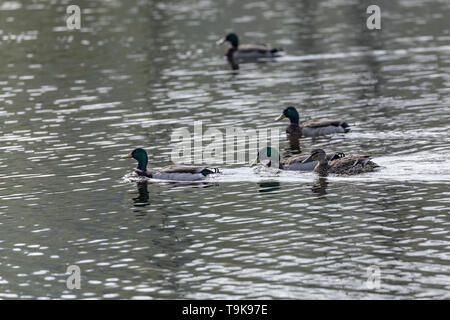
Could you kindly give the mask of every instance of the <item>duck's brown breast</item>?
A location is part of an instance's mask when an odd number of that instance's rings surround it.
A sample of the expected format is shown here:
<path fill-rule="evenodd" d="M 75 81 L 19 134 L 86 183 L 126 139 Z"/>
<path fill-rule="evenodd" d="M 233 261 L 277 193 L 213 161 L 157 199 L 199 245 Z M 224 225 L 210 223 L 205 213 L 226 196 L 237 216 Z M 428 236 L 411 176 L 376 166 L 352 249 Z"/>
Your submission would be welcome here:
<path fill-rule="evenodd" d="M 294 137 L 300 138 L 302 135 L 300 127 L 296 124 L 291 123 L 286 129 L 286 133 L 291 137 L 296 138 Z"/>

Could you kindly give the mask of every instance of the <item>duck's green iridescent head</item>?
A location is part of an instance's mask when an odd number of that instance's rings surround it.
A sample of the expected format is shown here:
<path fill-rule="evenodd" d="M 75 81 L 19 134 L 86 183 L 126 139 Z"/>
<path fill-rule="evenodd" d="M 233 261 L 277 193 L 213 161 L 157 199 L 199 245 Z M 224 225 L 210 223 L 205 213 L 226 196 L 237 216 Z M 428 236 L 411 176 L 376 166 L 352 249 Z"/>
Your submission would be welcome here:
<path fill-rule="evenodd" d="M 226 36 L 225 41 L 226 41 L 230 42 L 233 47 L 238 47 L 239 45 L 239 40 L 238 36 L 234 33 L 230 33 Z"/>
<path fill-rule="evenodd" d="M 264 147 L 259 151 L 257 156 L 255 160 L 251 163 L 251 166 L 254 166 L 258 164 L 258 163 L 262 163 L 269 167 L 272 167 L 279 168 L 279 164 L 281 160 L 281 157 L 277 149 L 272 147 Z"/>
<path fill-rule="evenodd" d="M 145 171 L 147 167 L 148 161 L 148 157 L 147 153 L 144 149 L 140 148 L 136 148 L 129 154 L 123 157 L 126 158 L 132 158 L 138 161 L 138 165 L 137 169 L 142 170 L 140 171 Z"/>
<path fill-rule="evenodd" d="M 230 42 L 233 48 L 237 49 L 237 48 L 239 45 L 239 40 L 238 36 L 234 33 L 229 33 L 223 38 L 219 39 L 216 43 L 218 45 L 220 45 L 226 42 Z"/>
<path fill-rule="evenodd" d="M 238 36 L 234 33 L 230 33 L 226 35 L 226 37 L 219 39 L 216 43 L 219 45 L 224 43 L 225 42 L 230 42 L 232 46 L 232 47 L 236 49 L 239 45 L 239 41 Z"/>
<path fill-rule="evenodd" d="M 283 113 L 274 120 L 279 121 L 285 118 L 289 118 L 290 122 L 293 123 L 298 124 L 299 122 L 299 116 L 298 112 L 295 107 L 291 106 L 289 106 L 283 110 Z"/>

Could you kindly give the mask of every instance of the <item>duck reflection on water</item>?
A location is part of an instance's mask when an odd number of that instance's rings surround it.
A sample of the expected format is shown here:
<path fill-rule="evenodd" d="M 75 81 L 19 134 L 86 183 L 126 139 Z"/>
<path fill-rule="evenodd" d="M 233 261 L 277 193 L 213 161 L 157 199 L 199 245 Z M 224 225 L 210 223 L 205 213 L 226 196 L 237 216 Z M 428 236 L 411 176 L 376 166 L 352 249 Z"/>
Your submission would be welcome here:
<path fill-rule="evenodd" d="M 327 193 L 326 189 L 327 189 L 329 182 L 328 182 L 326 177 L 319 176 L 314 182 L 311 189 L 312 192 L 319 195 L 320 196 L 325 196 Z"/>
<path fill-rule="evenodd" d="M 138 191 L 139 195 L 137 197 L 133 198 L 134 206 L 137 207 L 144 207 L 149 205 L 150 204 L 149 199 L 149 193 L 148 189 L 147 182 L 138 182 L 136 184 Z"/>
<path fill-rule="evenodd" d="M 258 192 L 270 192 L 275 191 L 280 189 L 280 182 L 278 181 L 263 181 L 265 182 L 260 182 L 258 183 L 259 187 Z"/>

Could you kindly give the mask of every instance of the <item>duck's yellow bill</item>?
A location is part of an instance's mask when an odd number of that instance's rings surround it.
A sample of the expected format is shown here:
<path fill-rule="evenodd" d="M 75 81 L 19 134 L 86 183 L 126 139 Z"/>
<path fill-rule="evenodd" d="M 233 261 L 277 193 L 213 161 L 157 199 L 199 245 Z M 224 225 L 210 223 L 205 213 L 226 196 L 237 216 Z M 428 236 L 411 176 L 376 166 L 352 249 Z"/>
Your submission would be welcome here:
<path fill-rule="evenodd" d="M 279 121 L 284 119 L 285 118 L 287 117 L 283 114 L 282 114 L 276 118 L 275 121 Z"/>
<path fill-rule="evenodd" d="M 131 153 L 124 156 L 121 157 L 124 158 L 124 159 L 127 158 L 132 158 L 132 154 Z"/>
<path fill-rule="evenodd" d="M 258 156 L 251 162 L 250 167 L 253 167 L 257 165 L 260 161 L 259 156 Z"/>
<path fill-rule="evenodd" d="M 216 45 L 220 45 L 224 43 L 225 43 L 226 39 L 224 38 L 222 38 L 216 41 Z"/>

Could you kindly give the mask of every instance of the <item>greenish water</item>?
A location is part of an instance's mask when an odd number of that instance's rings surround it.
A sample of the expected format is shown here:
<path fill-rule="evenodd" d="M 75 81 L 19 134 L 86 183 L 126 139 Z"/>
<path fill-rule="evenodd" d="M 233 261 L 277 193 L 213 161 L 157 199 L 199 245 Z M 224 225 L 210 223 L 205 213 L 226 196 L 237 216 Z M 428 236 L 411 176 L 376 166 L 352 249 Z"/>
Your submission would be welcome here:
<path fill-rule="evenodd" d="M 65 30 L 66 8 L 71 1 L 14 1 L 0 2 L 0 262 L 0 298 L 146 298 L 167 299 L 200 298 L 379 299 L 450 298 L 449 182 L 450 44 L 450 3 L 446 1 L 381 1 L 382 31 L 370 31 L 365 27 L 367 2 L 346 0 L 306 1 L 77 1 L 82 10 L 82 30 Z M 150 183 L 138 186 L 127 178 L 137 164 L 119 158 L 137 146 L 148 149 L 152 168 L 171 164 L 171 132 L 184 126 L 192 131 L 194 121 L 202 121 L 204 128 L 280 129 L 280 149 L 283 156 L 293 154 L 282 132 L 287 124 L 272 121 L 290 103 L 298 108 L 302 120 L 341 117 L 351 125 L 352 132 L 314 140 L 303 139 L 300 146 L 305 153 L 315 148 L 372 155 L 383 170 L 361 176 L 317 178 L 314 174 L 290 172 L 263 174 L 254 172 L 245 164 L 219 164 L 222 174 L 200 185 Z M 217 47 L 214 42 L 231 29 L 239 34 L 243 42 L 267 43 L 286 49 L 287 55 L 274 63 L 241 65 L 239 72 L 231 72 L 223 56 L 226 47 Z M 81 270 L 81 290 L 66 288 L 67 266 L 76 264 Z M 367 268 L 376 266 L 381 271 L 380 288 L 367 288 Z"/>

